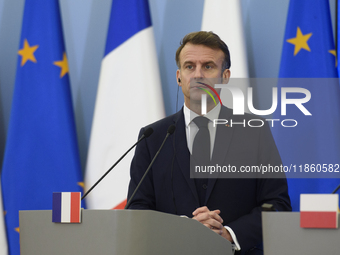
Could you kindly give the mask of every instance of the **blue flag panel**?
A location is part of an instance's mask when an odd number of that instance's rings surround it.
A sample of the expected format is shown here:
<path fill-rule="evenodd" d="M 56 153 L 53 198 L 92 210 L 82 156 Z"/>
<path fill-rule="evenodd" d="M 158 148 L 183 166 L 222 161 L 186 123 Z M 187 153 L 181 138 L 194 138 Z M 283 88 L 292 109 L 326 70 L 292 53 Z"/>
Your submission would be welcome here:
<path fill-rule="evenodd" d="M 131 37 L 140 31 L 152 25 L 150 16 L 148 0 L 125 0 L 123 1 L 112 1 L 111 13 L 110 18 L 105 52 L 105 56 L 117 47 L 123 43 Z"/>
<path fill-rule="evenodd" d="M 64 46 L 58 0 L 26 0 L 25 4 L 21 37 L 18 53 L 17 71 L 8 134 L 2 171 L 2 189 L 5 217 L 10 254 L 20 254 L 19 245 L 19 210 L 33 210 L 52 209 L 52 193 L 66 191 L 82 191 L 82 180 L 73 113 L 69 80 L 67 59 Z"/>
<path fill-rule="evenodd" d="M 311 111 L 312 116 L 303 116 L 300 110 L 287 109 L 287 119 L 298 119 L 298 126 L 294 128 L 277 127 L 272 129 L 284 165 L 290 165 L 303 166 L 313 164 L 321 166 L 340 163 L 340 95 L 338 79 L 301 79 L 301 85 L 295 84 L 290 84 L 289 80 L 280 80 L 278 87 L 303 87 L 311 91 L 311 100 L 304 105 Z M 337 78 L 336 57 L 328 1 L 320 0 L 291 0 L 290 2 L 283 46 L 279 78 Z M 331 193 L 340 182 L 340 179 L 328 178 L 299 179 L 289 178 L 288 181 L 293 210 L 299 210 L 299 197 L 301 193 Z"/>

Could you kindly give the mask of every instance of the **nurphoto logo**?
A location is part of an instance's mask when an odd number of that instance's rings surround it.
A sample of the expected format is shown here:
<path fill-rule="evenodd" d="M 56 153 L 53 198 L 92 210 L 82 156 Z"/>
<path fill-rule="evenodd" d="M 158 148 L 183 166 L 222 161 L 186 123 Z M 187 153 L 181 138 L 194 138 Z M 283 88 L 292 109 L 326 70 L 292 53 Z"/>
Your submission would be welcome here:
<path fill-rule="evenodd" d="M 204 116 L 207 112 L 207 103 L 208 99 L 207 96 L 209 96 L 216 106 L 218 100 L 222 106 L 223 104 L 218 91 L 225 89 L 231 93 L 233 115 L 245 115 L 245 105 L 247 105 L 250 113 L 261 116 L 270 115 L 276 111 L 280 102 L 280 116 L 286 116 L 287 114 L 287 105 L 292 105 L 298 109 L 304 116 L 311 116 L 312 114 L 305 105 L 311 98 L 311 94 L 308 89 L 299 87 L 280 87 L 280 98 L 278 94 L 278 87 L 272 87 L 271 96 L 272 103 L 270 108 L 261 110 L 255 108 L 253 100 L 253 88 L 249 86 L 246 90 L 246 94 L 239 86 L 231 86 L 227 84 L 215 84 L 214 87 L 206 83 L 197 81 L 197 83 L 205 87 L 197 87 L 206 93 L 201 94 L 201 112 Z M 259 118 L 235 122 L 231 118 L 230 120 L 222 119 L 214 119 L 214 127 L 219 124 L 232 126 L 239 125 L 254 127 L 262 127 L 264 124 L 264 120 Z M 296 127 L 299 122 L 295 119 L 266 118 L 265 121 L 269 122 L 270 126 L 273 128 L 278 121 L 283 127 Z M 277 112 L 275 116 L 279 116 Z"/>

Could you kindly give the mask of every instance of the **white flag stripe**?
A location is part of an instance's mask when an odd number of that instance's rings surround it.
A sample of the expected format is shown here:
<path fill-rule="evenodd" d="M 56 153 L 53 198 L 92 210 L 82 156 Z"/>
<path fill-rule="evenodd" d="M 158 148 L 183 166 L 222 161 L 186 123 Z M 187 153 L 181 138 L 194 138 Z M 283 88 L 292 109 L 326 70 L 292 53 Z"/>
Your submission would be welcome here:
<path fill-rule="evenodd" d="M 246 49 L 241 9 L 241 0 L 205 0 L 202 21 L 202 31 L 211 31 L 215 33 L 227 44 L 231 54 L 231 72 L 233 78 L 248 78 L 248 73 Z"/>
<path fill-rule="evenodd" d="M 249 78 L 248 70 L 245 39 L 241 9 L 241 0 L 205 0 L 204 5 L 201 30 L 204 31 L 211 31 L 218 35 L 228 46 L 230 52 L 231 62 L 231 78 Z M 223 104 L 231 109 L 233 100 L 231 94 L 226 89 L 222 90 L 220 96 Z M 248 80 L 243 79 L 241 80 L 237 79 L 237 85 L 243 92 L 246 96 L 249 85 Z M 249 112 L 248 105 L 245 99 L 244 108 L 246 112 Z"/>
<path fill-rule="evenodd" d="M 87 189 L 94 184 L 126 150 L 136 142 L 140 128 L 163 117 L 164 113 L 160 77 L 152 26 L 137 33 L 103 58 L 92 129 L 85 181 Z M 117 166 L 87 197 L 88 208 L 95 209 L 110 209 L 126 199 L 129 179 L 129 169 L 133 154 L 132 150 Z"/>
<path fill-rule="evenodd" d="M 71 193 L 69 192 L 62 192 L 61 205 L 61 222 L 70 222 L 70 218 L 71 202 Z"/>
<path fill-rule="evenodd" d="M 309 212 L 307 211 L 324 212 L 337 212 L 338 210 L 338 204 L 339 198 L 338 194 L 301 194 L 300 197 L 300 211 Z"/>

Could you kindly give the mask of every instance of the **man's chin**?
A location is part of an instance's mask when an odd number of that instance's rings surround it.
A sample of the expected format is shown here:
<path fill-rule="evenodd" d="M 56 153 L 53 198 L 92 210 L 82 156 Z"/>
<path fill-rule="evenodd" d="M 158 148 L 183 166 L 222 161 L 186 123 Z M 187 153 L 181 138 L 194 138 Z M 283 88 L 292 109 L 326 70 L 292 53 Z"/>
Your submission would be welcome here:
<path fill-rule="evenodd" d="M 190 96 L 190 103 L 193 104 L 197 104 L 201 105 L 202 101 L 202 95 L 193 95 L 195 96 Z M 210 97 L 209 94 L 208 97 Z"/>

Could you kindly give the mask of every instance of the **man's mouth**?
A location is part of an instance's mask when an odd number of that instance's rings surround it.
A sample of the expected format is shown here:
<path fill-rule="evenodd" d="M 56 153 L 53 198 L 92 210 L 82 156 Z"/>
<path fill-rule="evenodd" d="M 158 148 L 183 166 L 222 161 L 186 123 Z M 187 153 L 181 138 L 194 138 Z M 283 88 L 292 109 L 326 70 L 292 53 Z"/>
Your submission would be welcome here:
<path fill-rule="evenodd" d="M 215 89 L 211 86 L 205 83 L 196 81 L 197 84 L 201 84 L 197 86 L 193 86 L 192 88 L 196 88 L 204 90 L 209 89 L 216 95 L 221 105 L 223 105 L 219 95 Z M 208 94 L 210 93 L 206 91 Z M 211 97 L 213 96 L 211 95 L 210 95 Z"/>
<path fill-rule="evenodd" d="M 207 84 L 202 82 L 196 82 L 196 84 L 191 86 L 191 88 L 210 88 L 212 87 Z"/>

